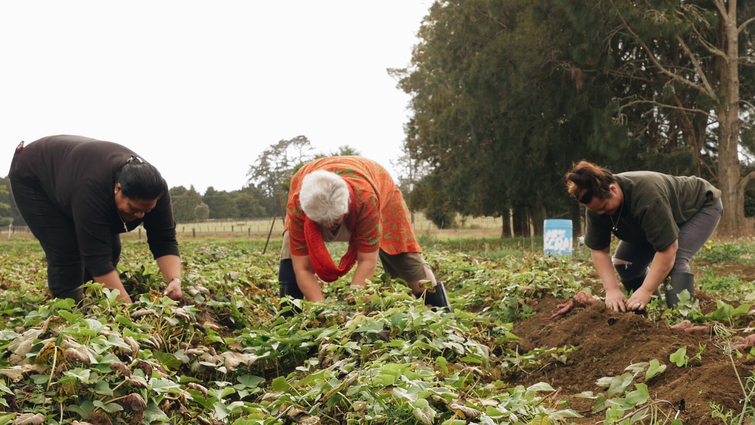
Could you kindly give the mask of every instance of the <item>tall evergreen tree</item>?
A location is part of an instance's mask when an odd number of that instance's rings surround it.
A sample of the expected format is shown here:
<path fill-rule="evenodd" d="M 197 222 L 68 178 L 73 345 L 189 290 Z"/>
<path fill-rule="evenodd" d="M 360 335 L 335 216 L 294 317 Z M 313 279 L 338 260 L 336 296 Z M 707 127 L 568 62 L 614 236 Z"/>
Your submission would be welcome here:
<path fill-rule="evenodd" d="M 705 175 L 708 170 L 723 193 L 724 217 L 719 227 L 725 234 L 740 235 L 744 224 L 744 195 L 747 184 L 755 177 L 755 173 L 749 173 L 743 178 L 739 159 L 742 120 L 747 128 L 752 125 L 753 113 L 741 114 L 740 105 L 752 105 L 741 98 L 751 99 L 755 91 L 755 69 L 744 65 L 754 62 L 753 51 L 755 32 L 749 27 L 755 20 L 755 3 L 732 0 L 645 0 L 637 2 L 554 0 L 576 28 L 581 28 L 586 36 L 585 43 L 574 46 L 573 58 L 578 70 L 587 72 L 587 83 L 609 82 L 616 100 L 612 108 L 606 111 L 618 123 L 627 127 L 632 142 L 646 142 L 646 161 L 653 166 L 658 154 L 681 153 L 693 159 L 690 171 Z M 600 143 L 600 132 L 595 132 L 593 141 Z M 684 163 L 678 163 L 677 172 L 684 169 Z"/>

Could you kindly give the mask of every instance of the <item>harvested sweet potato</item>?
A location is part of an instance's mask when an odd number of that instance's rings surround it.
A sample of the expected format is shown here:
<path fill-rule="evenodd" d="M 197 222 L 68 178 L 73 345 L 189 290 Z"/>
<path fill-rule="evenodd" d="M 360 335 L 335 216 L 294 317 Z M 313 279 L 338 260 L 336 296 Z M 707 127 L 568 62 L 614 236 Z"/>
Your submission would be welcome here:
<path fill-rule="evenodd" d="M 559 316 L 567 314 L 571 310 L 576 307 L 586 307 L 593 304 L 598 301 L 592 295 L 585 291 L 581 291 L 566 303 L 558 305 L 559 310 L 546 320 L 551 320 Z"/>
<path fill-rule="evenodd" d="M 676 330 L 684 330 L 693 326 L 690 320 L 685 320 L 681 322 L 672 326 L 670 326 L 671 329 Z"/>
<path fill-rule="evenodd" d="M 755 334 L 752 334 L 748 336 L 743 338 L 736 344 L 732 346 L 733 349 L 738 350 L 745 350 L 754 346 L 755 346 Z"/>
<path fill-rule="evenodd" d="M 675 325 L 669 327 L 674 330 L 682 330 L 687 333 L 700 332 L 704 331 L 708 331 L 708 326 L 693 326 L 691 321 L 685 320 Z"/>

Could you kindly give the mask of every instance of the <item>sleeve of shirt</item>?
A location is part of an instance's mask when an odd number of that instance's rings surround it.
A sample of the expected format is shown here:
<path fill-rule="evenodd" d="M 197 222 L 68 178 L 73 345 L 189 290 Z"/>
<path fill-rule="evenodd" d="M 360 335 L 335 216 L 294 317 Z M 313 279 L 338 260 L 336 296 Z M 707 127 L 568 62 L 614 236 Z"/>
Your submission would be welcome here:
<path fill-rule="evenodd" d="M 80 252 L 85 266 L 94 277 L 103 276 L 115 270 L 111 257 L 112 253 L 112 238 L 108 216 L 109 210 L 107 202 L 111 200 L 90 187 L 84 185 L 74 192 L 70 200 L 73 219 Z"/>
<path fill-rule="evenodd" d="M 168 192 L 159 199 L 154 209 L 145 215 L 143 225 L 147 233 L 148 244 L 154 258 L 156 259 L 166 255 L 179 255 L 178 243 L 176 237 L 176 226 L 172 210 L 170 196 Z"/>
<path fill-rule="evenodd" d="M 380 240 L 382 233 L 380 207 L 377 196 L 374 192 L 364 190 L 357 202 L 361 202 L 361 206 L 358 206 L 356 227 L 355 232 L 355 239 L 358 252 L 368 253 L 376 251 L 380 248 Z"/>
<path fill-rule="evenodd" d="M 299 203 L 298 195 L 294 195 L 289 201 L 287 205 L 287 214 L 290 249 L 292 255 L 301 256 L 309 255 L 304 234 L 304 214 Z"/>
<path fill-rule="evenodd" d="M 599 214 L 590 210 L 586 210 L 585 218 L 586 222 L 585 231 L 585 245 L 592 250 L 602 250 L 610 246 L 611 240 L 611 229 L 605 226 L 602 222 Z"/>
<path fill-rule="evenodd" d="M 657 252 L 662 251 L 670 246 L 677 240 L 679 231 L 678 227 L 673 216 L 669 202 L 663 198 L 659 198 L 649 203 L 637 216 L 638 221 L 645 232 L 648 241 Z"/>

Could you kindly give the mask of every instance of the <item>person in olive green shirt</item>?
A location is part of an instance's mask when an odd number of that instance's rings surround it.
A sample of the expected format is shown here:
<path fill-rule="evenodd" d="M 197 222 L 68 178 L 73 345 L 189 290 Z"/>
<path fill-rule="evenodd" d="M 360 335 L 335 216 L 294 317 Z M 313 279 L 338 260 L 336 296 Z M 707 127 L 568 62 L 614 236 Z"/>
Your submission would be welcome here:
<path fill-rule="evenodd" d="M 594 264 L 606 290 L 606 306 L 619 311 L 643 310 L 668 276 L 665 287 L 666 301 L 669 307 L 678 304 L 678 294 L 685 289 L 694 295 L 694 275 L 690 272 L 689 261 L 713 233 L 723 213 L 720 191 L 704 179 L 693 176 L 674 176 L 648 171 L 627 172 L 614 175 L 606 169 L 582 160 L 566 176 L 568 192 L 587 208 L 584 243 L 591 251 Z M 612 233 L 620 242 L 612 259 L 609 249 Z M 626 290 L 632 293 L 628 301 L 620 289 L 614 268 Z"/>

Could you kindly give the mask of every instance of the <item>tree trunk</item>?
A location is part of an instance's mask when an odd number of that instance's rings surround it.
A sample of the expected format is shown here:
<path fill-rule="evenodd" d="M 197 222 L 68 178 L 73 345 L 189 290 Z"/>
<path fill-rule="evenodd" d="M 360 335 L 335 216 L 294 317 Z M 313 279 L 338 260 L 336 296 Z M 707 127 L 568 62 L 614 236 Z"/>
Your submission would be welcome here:
<path fill-rule="evenodd" d="M 736 0 L 728 0 L 728 16 L 724 21 L 726 37 L 726 59 L 721 79 L 725 97 L 718 110 L 720 133 L 718 167 L 718 181 L 722 194 L 724 213 L 720 225 L 719 233 L 726 237 L 741 237 L 744 224 L 744 206 L 739 197 L 740 181 L 740 167 L 738 155 L 739 121 L 739 80 L 738 67 L 739 63 L 738 50 L 738 30 L 736 20 Z"/>
<path fill-rule="evenodd" d="M 501 239 L 505 239 L 508 233 L 508 235 L 512 235 L 512 230 L 510 226 L 510 215 L 511 217 L 510 211 L 508 208 L 504 208 L 504 210 L 501 215 L 502 217 L 502 228 Z"/>
<path fill-rule="evenodd" d="M 573 224 L 572 226 L 574 237 L 578 237 L 582 235 L 582 230 L 581 221 L 582 221 L 580 205 L 578 202 L 574 201 L 575 202 L 571 202 L 570 214 Z"/>

